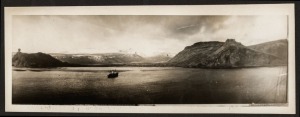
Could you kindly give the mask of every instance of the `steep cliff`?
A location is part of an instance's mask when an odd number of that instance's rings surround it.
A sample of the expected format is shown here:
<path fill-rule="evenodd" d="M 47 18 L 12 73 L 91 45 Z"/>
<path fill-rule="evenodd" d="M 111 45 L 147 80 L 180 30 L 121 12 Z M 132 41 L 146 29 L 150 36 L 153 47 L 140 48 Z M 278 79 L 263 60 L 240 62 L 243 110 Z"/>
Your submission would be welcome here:
<path fill-rule="evenodd" d="M 168 63 L 175 66 L 186 67 L 192 67 L 215 68 L 226 68 L 243 67 L 266 66 L 282 65 L 286 63 L 281 59 L 281 58 L 271 54 L 258 51 L 247 47 L 238 42 L 237 42 L 233 39 L 227 39 L 226 42 L 199 42 L 187 47 L 182 51 L 178 53 L 175 57 L 171 59 Z"/>

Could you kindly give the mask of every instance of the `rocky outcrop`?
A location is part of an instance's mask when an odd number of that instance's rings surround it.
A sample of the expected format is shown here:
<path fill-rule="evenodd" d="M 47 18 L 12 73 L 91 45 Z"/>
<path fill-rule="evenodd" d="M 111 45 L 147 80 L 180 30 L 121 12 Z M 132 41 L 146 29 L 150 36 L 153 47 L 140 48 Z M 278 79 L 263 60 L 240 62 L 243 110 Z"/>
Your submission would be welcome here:
<path fill-rule="evenodd" d="M 284 62 L 281 58 L 274 55 L 258 51 L 247 47 L 238 42 L 237 42 L 233 39 L 227 39 L 226 42 L 199 42 L 187 47 L 182 51 L 178 53 L 175 57 L 171 59 L 168 63 L 175 66 L 186 67 L 191 67 L 214 68 L 228 68 L 243 67 L 266 66 L 282 65 L 285 64 Z"/>
<path fill-rule="evenodd" d="M 13 56 L 12 61 L 12 66 L 18 67 L 22 67 L 39 68 L 56 67 L 60 67 L 67 66 L 71 65 L 65 62 L 62 62 L 56 59 L 50 55 L 48 54 L 40 53 L 42 52 L 30 54 L 26 53 L 18 52 Z"/>

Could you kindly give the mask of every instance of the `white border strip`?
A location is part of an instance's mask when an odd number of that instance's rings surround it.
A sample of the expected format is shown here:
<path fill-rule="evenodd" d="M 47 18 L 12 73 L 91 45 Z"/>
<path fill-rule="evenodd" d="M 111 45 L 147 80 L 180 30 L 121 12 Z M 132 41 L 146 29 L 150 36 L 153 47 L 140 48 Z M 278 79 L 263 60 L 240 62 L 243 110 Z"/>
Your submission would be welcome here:
<path fill-rule="evenodd" d="M 189 5 L 173 6 L 83 6 L 61 7 L 5 7 L 5 82 L 5 111 L 8 112 L 70 112 L 93 113 L 234 113 L 257 114 L 295 114 L 295 27 L 294 4 L 261 4 L 257 5 Z M 213 104 L 205 105 L 201 104 L 183 105 L 164 105 L 148 106 L 144 105 L 140 106 L 103 106 L 97 105 L 93 106 L 89 105 L 16 105 L 12 104 L 12 63 L 11 59 L 12 55 L 12 15 L 288 15 L 289 17 L 289 45 L 288 85 L 288 104 L 285 106 L 260 106 L 262 107 L 237 104 Z"/>

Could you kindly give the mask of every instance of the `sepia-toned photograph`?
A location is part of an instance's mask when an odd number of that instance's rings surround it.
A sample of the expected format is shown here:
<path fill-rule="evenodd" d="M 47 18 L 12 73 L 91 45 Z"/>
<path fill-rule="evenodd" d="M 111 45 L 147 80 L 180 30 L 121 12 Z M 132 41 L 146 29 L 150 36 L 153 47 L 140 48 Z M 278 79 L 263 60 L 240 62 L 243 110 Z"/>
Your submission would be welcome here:
<path fill-rule="evenodd" d="M 289 82 L 294 81 L 294 77 L 288 74 L 295 71 L 290 66 L 293 48 L 294 36 L 291 31 L 294 19 L 288 14 L 265 15 L 259 14 L 202 14 L 165 14 L 145 14 L 72 14 L 30 14 L 12 15 L 9 19 L 9 38 L 11 43 L 9 51 L 5 51 L 12 56 L 6 56 L 6 60 L 10 60 L 10 81 L 6 82 L 9 87 L 10 105 L 23 106 L 31 105 L 40 106 L 48 105 L 59 106 L 79 106 L 124 107 L 141 107 L 178 106 L 183 105 L 190 106 L 237 105 L 249 107 L 262 105 L 264 106 L 287 107 L 292 105 L 288 95 L 294 95 Z"/>

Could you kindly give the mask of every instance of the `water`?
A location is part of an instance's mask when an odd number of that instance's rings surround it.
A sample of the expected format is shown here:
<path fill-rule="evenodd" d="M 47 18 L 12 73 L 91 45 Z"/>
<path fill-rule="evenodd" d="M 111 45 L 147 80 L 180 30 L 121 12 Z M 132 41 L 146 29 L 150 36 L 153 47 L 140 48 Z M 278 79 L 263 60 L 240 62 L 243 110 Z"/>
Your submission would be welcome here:
<path fill-rule="evenodd" d="M 204 69 L 188 68 L 166 67 L 63 67 L 65 68 L 41 69 L 26 69 L 14 68 L 13 74 L 12 101 L 13 104 L 227 104 L 272 103 L 287 103 L 287 67 L 269 67 L 253 68 L 231 69 Z M 115 69 L 119 72 L 119 77 L 112 79 L 107 78 L 108 71 Z"/>

